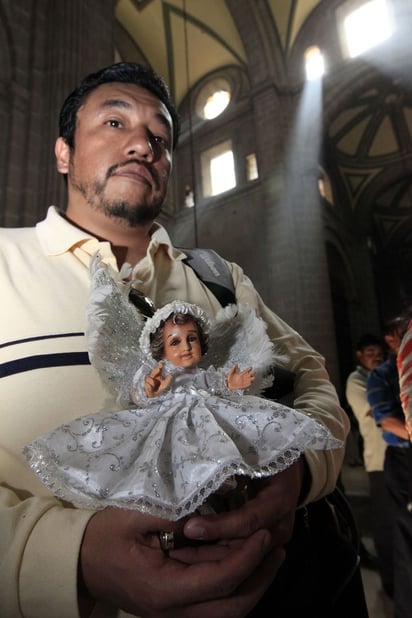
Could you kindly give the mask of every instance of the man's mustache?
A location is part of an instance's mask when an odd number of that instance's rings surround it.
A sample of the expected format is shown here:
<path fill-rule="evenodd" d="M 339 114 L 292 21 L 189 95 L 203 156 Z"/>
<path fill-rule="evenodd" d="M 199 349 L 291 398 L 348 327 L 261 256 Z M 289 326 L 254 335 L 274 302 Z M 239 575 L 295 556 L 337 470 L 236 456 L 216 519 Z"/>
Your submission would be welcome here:
<path fill-rule="evenodd" d="M 149 173 L 153 181 L 156 190 L 160 189 L 160 182 L 158 173 L 156 169 L 152 167 L 150 163 L 136 159 L 129 159 L 125 161 L 114 165 L 109 168 L 106 177 L 107 179 L 117 171 L 117 170 L 126 166 L 129 164 L 136 164 L 144 167 Z"/>

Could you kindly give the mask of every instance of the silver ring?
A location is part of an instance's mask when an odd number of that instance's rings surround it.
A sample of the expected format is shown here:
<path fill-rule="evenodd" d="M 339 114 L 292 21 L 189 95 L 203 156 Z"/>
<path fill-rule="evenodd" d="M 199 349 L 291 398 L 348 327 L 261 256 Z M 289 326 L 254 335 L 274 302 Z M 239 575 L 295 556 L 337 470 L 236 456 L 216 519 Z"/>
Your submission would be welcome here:
<path fill-rule="evenodd" d="M 174 549 L 175 547 L 175 543 L 174 532 L 172 531 L 159 531 L 158 534 L 159 541 L 161 549 L 165 552 L 167 552 Z"/>

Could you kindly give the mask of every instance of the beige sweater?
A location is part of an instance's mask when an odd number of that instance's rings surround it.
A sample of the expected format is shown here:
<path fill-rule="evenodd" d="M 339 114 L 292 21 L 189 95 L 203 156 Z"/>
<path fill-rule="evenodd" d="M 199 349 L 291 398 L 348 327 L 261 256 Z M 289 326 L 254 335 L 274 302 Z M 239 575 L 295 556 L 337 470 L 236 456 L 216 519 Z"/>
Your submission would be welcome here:
<path fill-rule="evenodd" d="M 0 347 L 1 392 L 0 431 L 0 615 L 9 618 L 76 618 L 78 614 L 76 587 L 78 554 L 83 532 L 91 512 L 68 507 L 53 497 L 26 465 L 21 454 L 22 447 L 37 436 L 79 416 L 114 407 L 114 402 L 109 400 L 92 366 L 84 364 L 87 352 L 84 336 L 85 312 L 89 283 L 88 263 L 98 248 L 105 260 L 117 267 L 109 243 L 101 243 L 70 224 L 51 206 L 46 220 L 32 228 L 0 231 L 0 265 L 2 288 L 0 307 L 1 338 Z M 288 368 L 297 373 L 294 406 L 323 422 L 337 438 L 344 440 L 349 428 L 347 416 L 340 407 L 335 391 L 324 368 L 324 360 L 300 336 L 267 308 L 239 266 L 230 263 L 238 301 L 255 307 L 268 325 L 268 334 L 276 343 L 277 350 L 290 359 Z M 159 307 L 177 297 L 199 305 L 213 317 L 220 307 L 218 301 L 183 262 L 185 254 L 173 248 L 164 229 L 156 225 L 147 255 L 136 267 L 135 274 L 141 281 L 141 289 Z M 309 451 L 305 455 L 313 477 L 308 502 L 328 493 L 334 488 L 343 459 L 343 449 L 322 452 Z M 96 617 L 110 614 L 96 609 Z"/>

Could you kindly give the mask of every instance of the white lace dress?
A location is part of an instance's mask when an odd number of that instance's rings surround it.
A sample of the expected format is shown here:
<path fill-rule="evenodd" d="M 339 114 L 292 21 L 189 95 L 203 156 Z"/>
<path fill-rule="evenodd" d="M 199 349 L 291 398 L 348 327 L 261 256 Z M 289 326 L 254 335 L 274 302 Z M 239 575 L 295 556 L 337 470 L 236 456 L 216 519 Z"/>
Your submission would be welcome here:
<path fill-rule="evenodd" d="M 215 369 L 182 369 L 165 362 L 163 374 L 173 373 L 172 385 L 155 399 L 144 396 L 144 380 L 154 366 L 145 364 L 138 370 L 133 381 L 132 396 L 137 406 L 110 413 L 98 413 L 80 418 L 40 437 L 25 447 L 24 452 L 31 467 L 57 496 L 78 506 L 96 509 L 111 506 L 134 509 L 171 520 L 176 520 L 193 512 L 228 479 L 236 475 L 257 478 L 276 474 L 292 464 L 305 449 L 325 449 L 342 447 L 341 441 L 335 439 L 325 427 L 308 416 L 275 402 L 227 389 L 223 372 Z"/>

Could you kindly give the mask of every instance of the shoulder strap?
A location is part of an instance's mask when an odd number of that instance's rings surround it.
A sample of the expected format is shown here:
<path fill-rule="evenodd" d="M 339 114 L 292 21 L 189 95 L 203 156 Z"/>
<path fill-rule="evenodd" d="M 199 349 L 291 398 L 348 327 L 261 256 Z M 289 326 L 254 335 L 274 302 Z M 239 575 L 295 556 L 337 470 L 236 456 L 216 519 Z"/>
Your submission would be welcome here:
<path fill-rule="evenodd" d="M 182 249 L 187 256 L 184 262 L 193 269 L 198 278 L 205 284 L 216 297 L 223 307 L 229 304 L 236 303 L 236 296 L 232 276 L 225 260 L 217 253 L 213 250 L 209 249 Z"/>
<path fill-rule="evenodd" d="M 223 307 L 229 304 L 236 303 L 236 299 L 235 290 L 231 273 L 224 259 L 212 249 L 181 249 L 188 257 L 183 261 L 194 271 L 197 276 L 209 289 L 216 297 Z M 288 405 L 293 405 L 293 387 L 295 375 L 294 373 L 277 366 L 272 366 L 271 371 L 274 379 L 273 384 L 264 391 L 263 395 L 268 398 L 278 400 L 283 399 L 283 402 Z"/>

